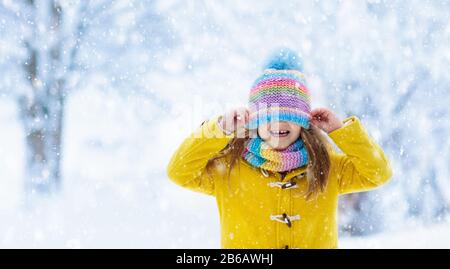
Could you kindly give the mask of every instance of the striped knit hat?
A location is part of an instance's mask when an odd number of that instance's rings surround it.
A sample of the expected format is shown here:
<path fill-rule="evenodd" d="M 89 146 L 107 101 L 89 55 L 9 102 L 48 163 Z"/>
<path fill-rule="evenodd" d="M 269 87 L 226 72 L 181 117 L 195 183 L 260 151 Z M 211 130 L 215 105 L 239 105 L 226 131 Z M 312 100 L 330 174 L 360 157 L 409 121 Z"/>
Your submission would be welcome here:
<path fill-rule="evenodd" d="M 275 51 L 264 66 L 264 70 L 262 75 L 256 79 L 250 91 L 249 104 L 250 116 L 248 124 L 246 125 L 247 129 L 256 129 L 258 125 L 274 121 L 287 121 L 295 123 L 305 128 L 309 128 L 309 118 L 311 97 L 307 88 L 302 66 L 301 60 L 297 54 L 291 50 L 286 48 L 282 48 Z"/>

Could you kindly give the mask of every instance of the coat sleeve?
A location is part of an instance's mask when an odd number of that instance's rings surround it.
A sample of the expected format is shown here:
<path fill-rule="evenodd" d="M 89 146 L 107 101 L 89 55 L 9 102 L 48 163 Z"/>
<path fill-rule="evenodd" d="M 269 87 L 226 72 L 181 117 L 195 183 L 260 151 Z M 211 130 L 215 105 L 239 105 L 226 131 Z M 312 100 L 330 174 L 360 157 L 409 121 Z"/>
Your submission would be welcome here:
<path fill-rule="evenodd" d="M 344 120 L 344 123 L 349 123 L 342 127 L 329 133 L 330 137 L 338 147 L 342 150 L 343 154 L 334 152 L 330 156 L 338 182 L 339 193 L 342 194 L 365 191 L 375 188 L 387 182 L 392 177 L 392 170 L 389 161 L 381 148 L 368 134 L 357 117 L 353 116 Z"/>
<path fill-rule="evenodd" d="M 188 189 L 214 196 L 215 190 L 214 176 L 210 176 L 206 171 L 206 165 L 209 159 L 225 147 L 232 138 L 234 134 L 227 135 L 221 130 L 217 122 L 220 116 L 217 116 L 207 121 L 203 122 L 201 126 L 185 139 L 173 155 L 167 167 L 167 173 L 169 178 L 178 185 Z"/>

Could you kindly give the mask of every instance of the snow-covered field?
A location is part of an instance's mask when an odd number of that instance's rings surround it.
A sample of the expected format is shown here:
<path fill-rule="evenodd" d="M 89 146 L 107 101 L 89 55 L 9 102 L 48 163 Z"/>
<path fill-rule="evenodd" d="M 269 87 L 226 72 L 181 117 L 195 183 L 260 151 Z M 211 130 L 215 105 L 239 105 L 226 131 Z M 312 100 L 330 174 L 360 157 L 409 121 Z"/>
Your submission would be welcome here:
<path fill-rule="evenodd" d="M 218 220 L 215 216 L 214 200 L 208 197 L 185 191 L 169 182 L 165 175 L 165 164 L 170 153 L 157 147 L 158 141 L 152 140 L 152 129 L 135 119 L 133 108 L 143 105 L 137 100 L 125 100 L 110 94 L 79 92 L 70 99 L 68 107 L 64 155 L 63 161 L 64 181 L 62 192 L 27 209 L 23 203 L 24 193 L 22 186 L 23 154 L 23 135 L 19 124 L 15 105 L 11 100 L 0 99 L 0 140 L 4 142 L 0 146 L 0 247 L 135 247 L 158 248 L 193 247 L 218 247 Z"/>
<path fill-rule="evenodd" d="M 387 232 L 372 236 L 340 239 L 340 248 L 372 248 L 376 249 L 381 248 L 394 249 L 405 248 L 410 249 L 419 248 L 423 248 L 427 249 L 432 248 L 439 248 L 450 249 L 450 222 L 443 222 L 445 223 L 431 225 L 427 226 L 423 225 L 404 225 L 397 227 L 395 232 Z"/>
<path fill-rule="evenodd" d="M 75 248 L 218 248 L 220 240 L 218 216 L 213 198 L 187 191 L 171 183 L 164 174 L 165 165 L 175 145 L 167 145 L 158 137 L 163 130 L 158 130 L 158 126 L 144 124 L 138 114 L 151 112 L 139 98 L 124 98 L 118 95 L 92 90 L 76 92 L 69 100 L 67 107 L 63 163 L 64 181 L 62 193 L 39 202 L 30 208 L 23 206 L 24 193 L 22 188 L 23 138 L 15 104 L 11 99 L 0 98 L 0 202 L 0 247 L 5 248 L 27 247 L 40 248 L 56 247 Z M 363 238 L 340 238 L 340 248 L 450 248 L 450 223 L 427 226 L 418 225 L 400 226 L 389 232 Z"/>

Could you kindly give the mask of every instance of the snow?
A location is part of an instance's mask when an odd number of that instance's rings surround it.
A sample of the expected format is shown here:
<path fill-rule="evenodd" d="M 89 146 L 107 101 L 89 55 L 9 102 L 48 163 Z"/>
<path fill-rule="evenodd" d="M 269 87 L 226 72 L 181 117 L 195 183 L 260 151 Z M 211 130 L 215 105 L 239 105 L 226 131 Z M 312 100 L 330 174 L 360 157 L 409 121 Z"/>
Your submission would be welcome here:
<path fill-rule="evenodd" d="M 393 232 L 388 232 L 371 236 L 351 238 L 344 238 L 340 240 L 339 248 L 356 249 L 430 249 L 435 248 L 450 249 L 450 225 L 449 221 L 444 223 L 436 224 L 428 226 L 407 225 L 403 227 L 397 227 L 397 231 Z"/>
<path fill-rule="evenodd" d="M 14 102 L 0 99 L 1 126 L 9 131 L 0 133 L 0 139 L 9 143 L 2 143 L 0 149 L 0 192 L 2 201 L 0 205 L 0 247 L 65 248 L 197 248 L 202 247 L 211 248 L 219 246 L 219 224 L 214 199 L 186 191 L 170 182 L 165 175 L 165 165 L 168 160 L 169 152 L 157 158 L 153 157 L 155 153 L 154 146 L 159 142 L 152 139 L 152 129 L 147 129 L 138 117 L 132 116 L 135 110 L 143 109 L 141 99 L 123 99 L 116 94 L 87 91 L 78 92 L 71 97 L 68 104 L 66 132 L 64 155 L 64 173 L 65 183 L 61 192 L 57 196 L 44 199 L 32 209 L 26 208 L 23 202 L 23 187 L 21 183 L 21 175 L 23 159 L 19 149 L 23 148 L 22 134 L 17 122 L 12 120 L 16 117 Z"/>
<path fill-rule="evenodd" d="M 41 69 L 45 74 L 32 82 L 36 89 L 43 89 L 50 84 L 52 75 L 65 76 L 67 88 L 63 129 L 62 158 L 62 189 L 53 196 L 37 198 L 32 205 L 26 204 L 25 193 L 26 131 L 21 118 L 19 101 L 22 96 L 32 101 L 34 94 L 23 68 L 28 53 L 23 41 L 30 39 L 43 56 L 54 40 L 46 36 L 48 29 L 39 21 L 39 32 L 33 29 L 46 11 L 27 23 L 13 19 L 18 10 L 25 20 L 31 12 L 16 1 L 0 1 L 0 147 L 0 247 L 55 247 L 80 248 L 103 247 L 189 248 L 214 248 L 220 246 L 219 220 L 214 198 L 181 189 L 170 182 L 165 174 L 167 162 L 181 141 L 205 119 L 234 107 L 246 104 L 249 86 L 260 72 L 262 62 L 271 49 L 281 45 L 293 48 L 302 54 L 315 106 L 327 106 L 342 116 L 358 115 L 371 134 L 384 148 L 392 163 L 394 178 L 389 184 L 363 197 L 365 210 L 340 212 L 341 228 L 362 221 L 369 224 L 361 236 L 340 233 L 340 246 L 346 248 L 415 248 L 450 247 L 450 225 L 448 218 L 450 200 L 449 77 L 450 50 L 448 45 L 450 5 L 448 1 L 288 1 L 282 5 L 272 1 L 260 1 L 258 5 L 242 1 L 216 2 L 172 0 L 119 2 L 79 14 L 76 6 L 84 1 L 63 1 L 68 15 L 62 37 L 65 41 L 63 62 L 49 68 L 49 59 L 42 59 Z M 71 65 L 69 58 L 71 46 L 80 41 L 76 62 Z M 78 34 L 69 33 L 80 17 L 87 23 Z M 50 178 L 51 172 L 47 168 L 40 171 L 40 178 Z"/>
<path fill-rule="evenodd" d="M 65 182 L 62 192 L 56 197 L 43 201 L 33 210 L 25 209 L 21 203 L 22 192 L 20 169 L 23 162 L 19 149 L 23 147 L 20 127 L 14 120 L 16 111 L 13 102 L 0 99 L 1 119 L 2 127 L 7 127 L 9 132 L 0 132 L 0 139 L 7 142 L 0 147 L 1 157 L 0 182 L 1 198 L 0 248 L 8 247 L 107 248 L 220 248 L 220 231 L 217 211 L 214 198 L 184 190 L 168 181 L 163 169 L 169 154 L 163 154 L 164 158 L 152 158 L 153 146 L 160 142 L 150 139 L 153 128 L 148 130 L 134 114 L 134 109 L 141 109 L 141 99 L 124 99 L 116 94 L 90 90 L 73 93 L 68 104 L 64 162 Z M 449 247 L 450 231 L 449 223 L 433 225 L 410 224 L 408 228 L 403 228 L 377 235 L 358 238 L 343 237 L 340 241 L 340 248 L 430 248 Z M 411 243 L 410 234 L 415 234 L 415 240 Z M 129 152 L 141 152 L 134 156 Z"/>
<path fill-rule="evenodd" d="M 19 122 L 13 119 L 17 119 L 17 112 L 15 103 L 10 100 L 0 97 L 0 121 L 1 125 L 0 132 L 0 154 L 0 195 L 1 199 L 0 208 L 2 213 L 5 210 L 15 210 L 20 204 L 20 199 L 22 192 L 22 184 L 20 179 L 22 178 L 22 164 L 24 156 L 24 146 L 22 142 L 23 134 Z"/>

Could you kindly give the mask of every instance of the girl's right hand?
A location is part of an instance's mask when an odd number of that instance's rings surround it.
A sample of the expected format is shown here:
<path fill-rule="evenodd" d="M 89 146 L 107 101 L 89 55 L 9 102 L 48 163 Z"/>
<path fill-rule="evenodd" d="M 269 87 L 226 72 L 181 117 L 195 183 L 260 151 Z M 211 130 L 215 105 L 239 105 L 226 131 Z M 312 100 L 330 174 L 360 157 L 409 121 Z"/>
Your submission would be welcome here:
<path fill-rule="evenodd" d="M 249 110 L 245 107 L 238 107 L 224 114 L 219 120 L 219 126 L 228 134 L 234 133 L 235 132 L 241 129 L 244 125 L 248 123 L 249 117 Z"/>

